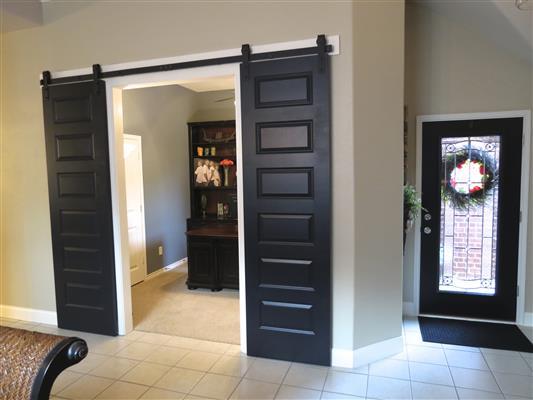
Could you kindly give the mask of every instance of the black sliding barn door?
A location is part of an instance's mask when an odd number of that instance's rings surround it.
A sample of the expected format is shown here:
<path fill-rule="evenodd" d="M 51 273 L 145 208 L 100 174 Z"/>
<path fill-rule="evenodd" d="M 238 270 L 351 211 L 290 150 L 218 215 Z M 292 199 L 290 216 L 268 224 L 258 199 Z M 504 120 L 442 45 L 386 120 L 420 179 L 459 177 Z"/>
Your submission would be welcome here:
<path fill-rule="evenodd" d="M 331 327 L 330 226 L 331 220 L 330 197 L 330 80 L 328 56 L 312 56 L 252 63 L 241 66 L 243 153 L 245 245 L 247 313 L 247 343 L 249 355 L 326 365 L 330 364 L 331 342 Z"/>
<path fill-rule="evenodd" d="M 53 250 L 57 314 L 59 327 L 68 329 L 112 335 L 117 335 L 117 317 L 109 163 L 105 81 L 97 81 L 50 86 L 43 89 L 43 103 Z"/>

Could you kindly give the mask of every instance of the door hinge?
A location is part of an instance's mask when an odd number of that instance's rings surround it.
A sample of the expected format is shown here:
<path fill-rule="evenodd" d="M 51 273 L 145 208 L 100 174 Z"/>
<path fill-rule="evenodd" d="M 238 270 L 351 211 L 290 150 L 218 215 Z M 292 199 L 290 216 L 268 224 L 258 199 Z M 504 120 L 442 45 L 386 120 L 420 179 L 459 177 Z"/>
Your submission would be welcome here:
<path fill-rule="evenodd" d="M 522 211 L 520 211 L 519 214 L 519 223 L 522 223 Z"/>
<path fill-rule="evenodd" d="M 519 287 L 517 284 L 516 291 L 516 297 L 519 297 L 519 292 L 520 294 Z"/>

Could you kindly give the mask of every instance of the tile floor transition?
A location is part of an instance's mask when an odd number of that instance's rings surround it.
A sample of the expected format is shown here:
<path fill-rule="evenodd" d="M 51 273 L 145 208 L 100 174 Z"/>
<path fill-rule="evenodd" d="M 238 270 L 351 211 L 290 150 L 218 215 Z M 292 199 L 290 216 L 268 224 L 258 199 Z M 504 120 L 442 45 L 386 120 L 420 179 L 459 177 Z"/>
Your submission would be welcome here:
<path fill-rule="evenodd" d="M 242 356 L 239 346 L 180 337 L 134 331 L 125 337 L 112 337 L 61 330 L 49 325 L 28 323 L 0 318 L 0 324 L 25 329 L 82 337 L 89 343 L 90 353 L 84 361 L 63 372 L 54 385 L 52 399 L 300 399 L 533 399 L 533 354 L 428 343 L 422 341 L 417 320 L 409 319 L 404 321 L 405 351 L 388 359 L 356 369 L 331 368 Z"/>

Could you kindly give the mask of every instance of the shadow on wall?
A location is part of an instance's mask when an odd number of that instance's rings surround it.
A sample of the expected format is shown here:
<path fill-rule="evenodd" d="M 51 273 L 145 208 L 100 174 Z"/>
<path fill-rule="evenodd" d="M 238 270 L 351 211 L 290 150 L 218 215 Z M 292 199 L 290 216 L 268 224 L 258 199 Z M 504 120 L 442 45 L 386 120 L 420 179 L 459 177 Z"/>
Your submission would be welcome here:
<path fill-rule="evenodd" d="M 165 263 L 164 252 L 164 243 L 163 238 L 159 237 L 157 238 L 149 238 L 153 240 L 149 240 L 147 237 L 146 248 L 146 256 L 147 262 L 150 266 L 147 271 L 148 274 L 166 266 L 171 263 Z M 159 249 L 160 245 L 163 249 L 163 254 L 159 255 Z"/>
<path fill-rule="evenodd" d="M 1 32 L 8 32 L 26 29 L 44 25 L 51 22 L 55 21 L 75 13 L 88 6 L 82 2 L 72 2 L 71 4 L 63 3 L 59 9 L 55 3 L 55 11 L 52 18 L 51 13 L 46 13 L 46 9 L 47 5 L 38 0 L 17 0 L 9 2 L 0 1 L 0 13 L 10 14 L 3 17 L 0 26 Z"/>
<path fill-rule="evenodd" d="M 2 23 L 0 28 L 2 32 L 7 32 L 31 28 L 43 24 L 43 11 L 42 4 L 37 1 L 29 2 L 24 2 L 21 1 L 17 2 L 0 2 L 0 13 L 4 13 L 9 14 L 10 17 L 2 16 Z"/>

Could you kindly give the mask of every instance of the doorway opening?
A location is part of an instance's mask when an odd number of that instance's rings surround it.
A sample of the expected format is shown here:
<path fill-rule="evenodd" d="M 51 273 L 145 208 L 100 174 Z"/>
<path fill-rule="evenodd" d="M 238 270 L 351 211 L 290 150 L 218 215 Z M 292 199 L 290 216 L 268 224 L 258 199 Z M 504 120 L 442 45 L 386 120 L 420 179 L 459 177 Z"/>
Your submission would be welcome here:
<path fill-rule="evenodd" d="M 122 90 L 122 106 L 124 155 L 133 325 L 135 330 L 239 345 L 239 301 L 237 211 L 235 103 L 234 75 L 185 80 L 176 84 L 129 88 Z"/>
<path fill-rule="evenodd" d="M 239 64 L 229 64 L 107 79 L 111 177 L 113 190 L 120 205 L 115 222 L 115 252 L 130 257 L 120 257 L 121 265 L 117 265 L 117 303 L 123 302 L 124 315 L 119 312 L 119 332 L 123 334 L 135 330 L 241 345 L 241 351 L 246 351 L 246 324 L 243 259 L 242 210 L 242 187 L 237 185 L 241 152 L 239 98 Z M 190 267 L 201 274 L 205 265 L 212 269 L 218 259 L 227 263 L 233 274 L 233 285 L 223 284 L 211 287 L 197 283 L 191 278 Z M 211 225 L 231 227 L 232 237 L 226 241 L 207 237 L 197 238 L 190 232 Z M 141 143 L 142 172 L 135 168 L 127 152 L 129 134 Z M 143 205 L 133 213 L 128 200 L 139 192 L 134 186 L 142 185 Z M 145 220 L 144 244 L 132 230 L 137 215 Z M 196 164 L 201 161 L 206 168 L 204 174 L 207 181 L 199 184 Z M 228 172 L 229 182 L 225 182 L 225 169 L 221 162 L 229 158 L 235 164 Z M 214 245 L 210 256 L 198 249 L 197 242 Z M 206 136 L 213 144 L 198 146 L 198 135 Z M 210 270 L 208 279 L 218 276 L 218 270 Z M 130 268 L 144 259 L 144 268 Z M 216 260 L 212 258 L 215 250 L 219 250 Z"/>

